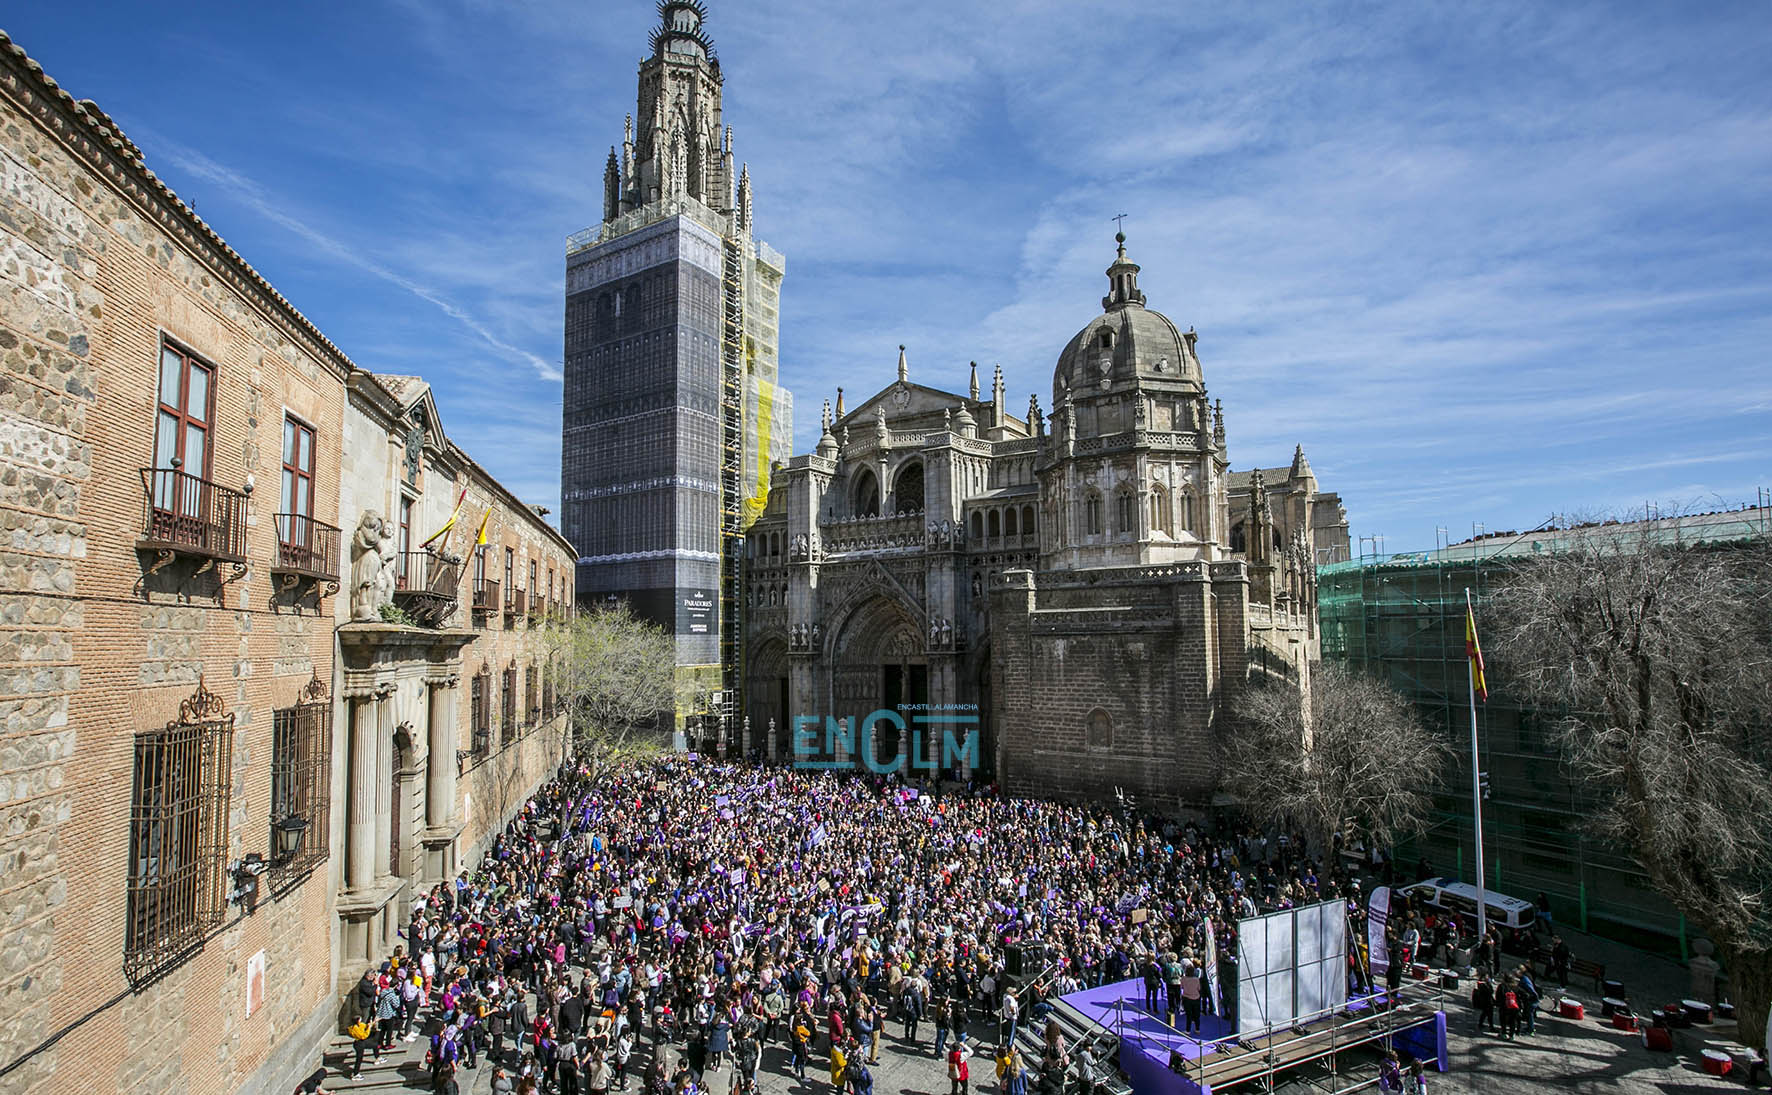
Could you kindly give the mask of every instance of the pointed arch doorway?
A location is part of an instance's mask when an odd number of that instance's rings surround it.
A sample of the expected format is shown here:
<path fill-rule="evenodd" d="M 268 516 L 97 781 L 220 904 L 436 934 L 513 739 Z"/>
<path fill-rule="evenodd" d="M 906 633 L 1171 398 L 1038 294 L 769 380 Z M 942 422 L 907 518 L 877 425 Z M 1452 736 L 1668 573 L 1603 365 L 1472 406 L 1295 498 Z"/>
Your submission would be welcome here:
<path fill-rule="evenodd" d="M 791 720 L 787 642 L 779 637 L 771 637 L 761 642 L 750 652 L 746 685 L 746 712 L 749 722 L 749 738 L 742 744 L 747 756 L 755 752 L 760 758 L 777 759 L 785 756 Z M 770 736 L 772 725 L 775 736 Z"/>
<path fill-rule="evenodd" d="M 890 720 L 876 720 L 869 735 L 861 733 L 870 715 L 879 710 L 895 710 L 908 728 L 916 727 L 915 716 L 925 713 L 929 699 L 929 663 L 916 614 L 892 597 L 883 594 L 869 598 L 852 610 L 833 638 L 832 694 L 836 718 L 848 718 L 856 733 L 857 754 L 870 747 L 874 766 L 885 768 L 897 757 L 904 774 L 911 774 L 908 765 L 909 730 L 902 734 Z M 852 758 L 859 766 L 867 759 L 859 754 Z"/>

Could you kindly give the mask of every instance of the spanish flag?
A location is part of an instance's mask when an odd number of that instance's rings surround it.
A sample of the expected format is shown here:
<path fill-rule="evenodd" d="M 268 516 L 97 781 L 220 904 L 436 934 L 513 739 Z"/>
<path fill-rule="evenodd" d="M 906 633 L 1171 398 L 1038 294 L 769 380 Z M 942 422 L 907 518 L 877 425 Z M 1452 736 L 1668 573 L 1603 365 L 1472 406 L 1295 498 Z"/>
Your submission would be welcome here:
<path fill-rule="evenodd" d="M 1466 634 L 1466 651 L 1470 664 L 1472 688 L 1476 697 L 1486 702 L 1487 694 L 1484 664 L 1474 620 L 1473 610 L 1467 601 Z"/>
<path fill-rule="evenodd" d="M 487 527 L 491 512 L 490 504 L 483 516 L 482 520 L 479 525 L 475 540 L 475 547 L 484 547 L 488 542 L 487 531 Z"/>
<path fill-rule="evenodd" d="M 442 526 L 428 538 L 421 543 L 420 547 L 427 548 L 434 542 L 443 537 L 452 529 L 458 518 L 462 505 L 465 500 L 466 488 L 464 487 L 459 495 L 458 500 L 448 518 Z"/>

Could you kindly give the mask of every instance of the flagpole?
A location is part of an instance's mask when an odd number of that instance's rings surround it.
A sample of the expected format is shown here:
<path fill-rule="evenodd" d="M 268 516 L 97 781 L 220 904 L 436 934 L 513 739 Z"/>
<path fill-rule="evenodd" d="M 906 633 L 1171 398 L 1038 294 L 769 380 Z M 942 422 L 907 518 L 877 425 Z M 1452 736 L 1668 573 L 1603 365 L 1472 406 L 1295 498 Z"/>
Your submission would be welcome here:
<path fill-rule="evenodd" d="M 1475 660 L 1467 650 L 1467 675 L 1469 682 L 1469 705 L 1471 724 L 1470 734 L 1472 795 L 1474 828 L 1478 934 L 1479 948 L 1486 937 L 1486 905 L 1482 818 L 1480 760 L 1478 741 L 1475 682 Z M 1465 587 L 1468 619 L 1474 635 L 1474 611 L 1469 587 Z"/>

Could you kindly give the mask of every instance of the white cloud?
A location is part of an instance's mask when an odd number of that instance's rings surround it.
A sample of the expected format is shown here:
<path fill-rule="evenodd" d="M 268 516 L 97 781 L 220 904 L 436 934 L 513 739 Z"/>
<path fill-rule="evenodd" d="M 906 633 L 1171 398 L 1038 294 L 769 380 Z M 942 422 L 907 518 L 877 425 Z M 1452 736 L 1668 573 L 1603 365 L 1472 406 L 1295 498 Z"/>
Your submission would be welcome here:
<path fill-rule="evenodd" d="M 291 204 L 290 197 L 271 194 L 257 182 L 195 150 L 161 138 L 154 149 L 188 174 L 222 187 L 239 203 L 291 232 L 323 254 L 349 264 L 435 306 L 497 352 L 528 363 L 542 380 L 557 381 L 563 377 L 558 366 L 499 337 L 477 318 L 433 289 L 371 258 L 360 245 L 354 246 L 319 230 L 287 211 Z"/>

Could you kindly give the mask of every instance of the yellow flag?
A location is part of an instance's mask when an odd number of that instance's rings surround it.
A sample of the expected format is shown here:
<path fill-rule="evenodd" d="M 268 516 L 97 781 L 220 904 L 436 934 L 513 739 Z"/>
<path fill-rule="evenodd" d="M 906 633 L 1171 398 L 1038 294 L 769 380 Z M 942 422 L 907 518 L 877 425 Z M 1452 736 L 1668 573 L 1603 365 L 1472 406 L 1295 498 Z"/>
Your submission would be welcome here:
<path fill-rule="evenodd" d="M 475 542 L 475 547 L 480 547 L 484 546 L 488 543 L 487 532 L 487 527 L 491 512 L 491 507 L 488 506 L 477 531 Z"/>
<path fill-rule="evenodd" d="M 458 500 L 445 523 L 435 532 L 421 543 L 420 547 L 428 547 L 451 530 L 457 521 L 462 505 L 465 500 L 466 488 L 464 487 L 459 495 Z"/>

